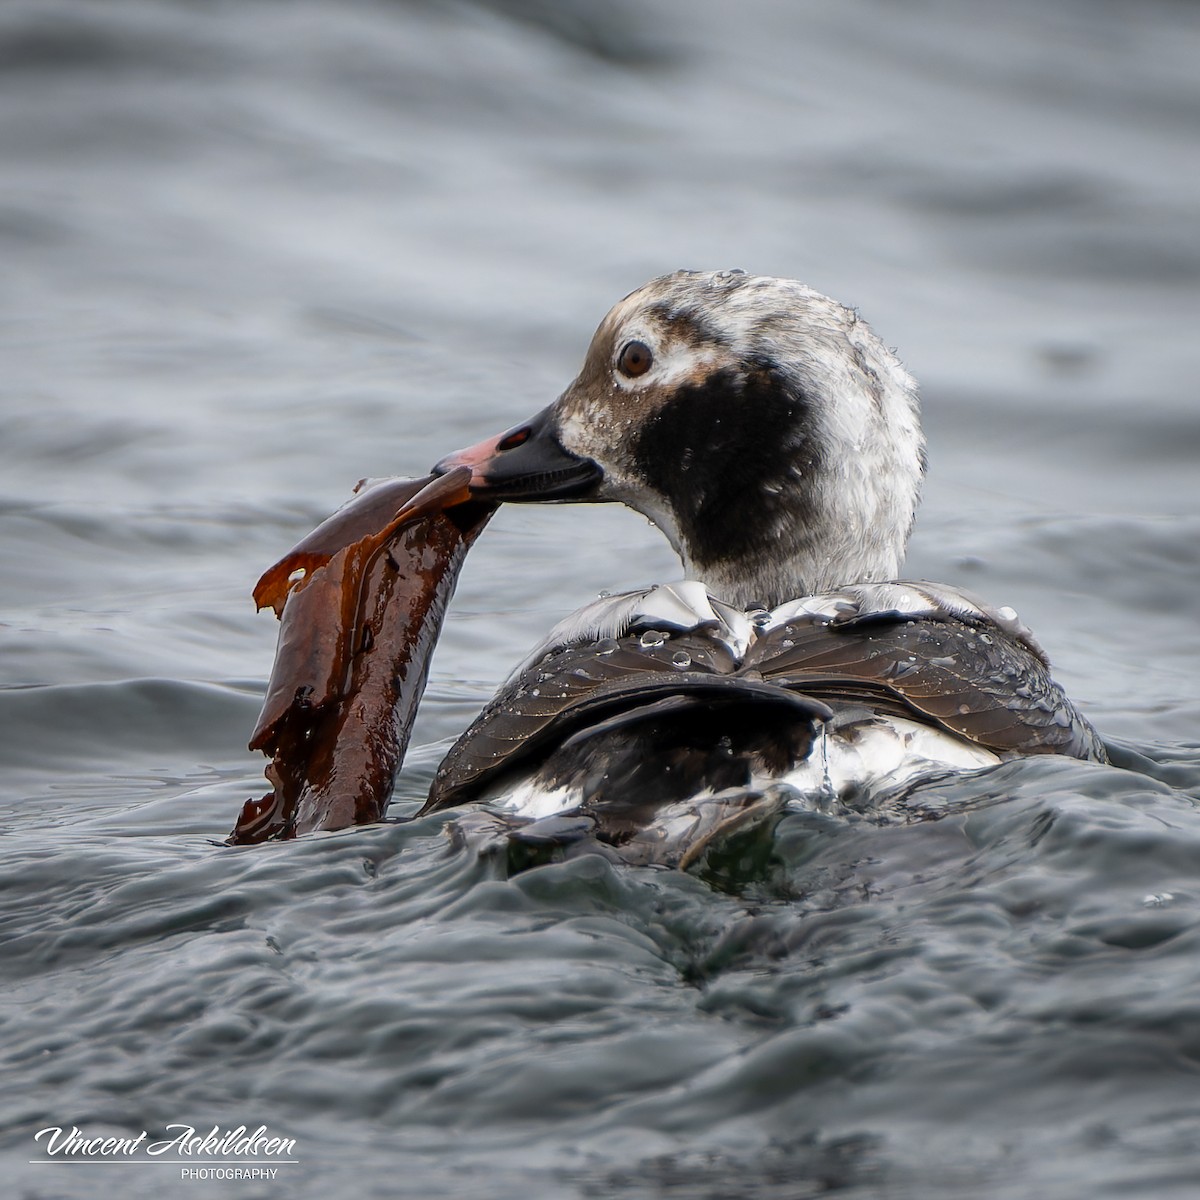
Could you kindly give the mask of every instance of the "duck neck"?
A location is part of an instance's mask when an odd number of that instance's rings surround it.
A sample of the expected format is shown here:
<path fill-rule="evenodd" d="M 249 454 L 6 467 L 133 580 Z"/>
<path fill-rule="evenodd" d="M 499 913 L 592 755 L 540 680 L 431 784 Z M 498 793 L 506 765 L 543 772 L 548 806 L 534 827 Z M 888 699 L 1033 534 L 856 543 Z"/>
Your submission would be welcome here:
<path fill-rule="evenodd" d="M 762 605 L 771 608 L 799 597 L 831 591 L 848 584 L 886 581 L 898 577 L 919 497 L 919 473 L 868 471 L 857 465 L 846 474 L 813 471 L 801 487 L 761 490 L 753 503 L 744 500 L 737 506 L 742 520 L 722 538 L 694 537 L 686 523 L 671 539 L 681 557 L 687 576 L 704 582 L 712 594 L 736 606 Z"/>
<path fill-rule="evenodd" d="M 804 547 L 790 555 L 766 553 L 744 558 L 705 563 L 694 561 L 685 553 L 682 557 L 686 577 L 702 581 L 711 594 L 740 609 L 763 607 L 770 609 L 796 598 L 829 592 L 851 583 L 880 582 L 897 578 L 902 561 L 902 549 L 870 544 L 872 539 L 867 538 L 837 546 Z"/>

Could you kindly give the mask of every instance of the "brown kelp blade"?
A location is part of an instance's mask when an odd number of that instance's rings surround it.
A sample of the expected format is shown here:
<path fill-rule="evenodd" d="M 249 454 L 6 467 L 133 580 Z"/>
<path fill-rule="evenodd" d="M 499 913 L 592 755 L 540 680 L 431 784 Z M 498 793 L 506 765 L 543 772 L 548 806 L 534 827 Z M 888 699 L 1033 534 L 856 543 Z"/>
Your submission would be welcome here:
<path fill-rule="evenodd" d="M 373 822 L 383 815 L 407 745 L 435 644 L 466 553 L 494 511 L 494 507 L 468 500 L 469 469 L 415 481 L 390 480 L 373 485 L 312 532 L 261 578 L 254 594 L 259 607 L 273 607 L 282 620 L 276 658 L 264 705 L 250 745 L 272 756 L 266 772 L 274 792 L 246 804 L 228 841 L 239 844 Z"/>
<path fill-rule="evenodd" d="M 259 579 L 253 594 L 258 609 L 272 607 L 280 617 L 289 592 L 299 579 L 328 563 L 337 552 L 369 535 L 379 539 L 390 537 L 401 525 L 467 501 L 470 470 L 465 467 L 421 480 L 392 479 L 360 482 L 358 495 L 319 525 Z"/>

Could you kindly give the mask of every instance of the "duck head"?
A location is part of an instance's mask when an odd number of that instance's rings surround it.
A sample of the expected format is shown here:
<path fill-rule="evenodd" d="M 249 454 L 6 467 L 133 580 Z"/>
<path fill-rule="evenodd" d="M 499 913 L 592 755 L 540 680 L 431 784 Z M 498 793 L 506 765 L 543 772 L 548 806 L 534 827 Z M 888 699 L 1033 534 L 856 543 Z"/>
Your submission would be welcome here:
<path fill-rule="evenodd" d="M 680 272 L 653 280 L 618 303 L 598 326 L 579 375 L 555 402 L 524 424 L 442 460 L 434 471 L 470 466 L 472 492 L 493 501 L 618 501 L 645 515 L 666 535 L 683 561 L 686 575 L 704 582 L 713 594 L 742 608 L 754 602 L 773 606 L 796 596 L 831 590 L 843 584 L 891 579 L 898 574 L 919 499 L 925 460 L 915 382 L 857 313 L 795 281 L 730 272 Z"/>

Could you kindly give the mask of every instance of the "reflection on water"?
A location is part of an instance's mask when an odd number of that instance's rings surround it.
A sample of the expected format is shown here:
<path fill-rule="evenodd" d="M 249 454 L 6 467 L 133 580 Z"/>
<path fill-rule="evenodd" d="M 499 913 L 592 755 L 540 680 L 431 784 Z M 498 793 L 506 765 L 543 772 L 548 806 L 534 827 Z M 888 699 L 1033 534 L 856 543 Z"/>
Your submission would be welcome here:
<path fill-rule="evenodd" d="M 297 1138 L 301 1165 L 256 1195 L 392 1194 L 483 1195 L 1191 1196 L 1196 1175 L 1198 667 L 1197 379 L 1200 8 L 1179 4 L 776 4 L 480 3 L 224 4 L 13 0 L 0 11 L 0 340 L 0 733 L 6 1089 L 0 1105 L 7 1174 L 24 1195 L 94 1196 L 100 1169 L 31 1167 L 33 1130 L 64 1122 L 134 1133 L 170 1122 L 269 1124 Z M 218 847 L 243 799 L 261 792 L 261 763 L 244 751 L 273 652 L 274 627 L 247 599 L 257 573 L 369 475 L 422 472 L 445 451 L 526 416 L 562 390 L 608 305 L 650 276 L 684 265 L 794 275 L 860 308 L 923 382 L 932 471 L 907 570 L 1016 605 L 1129 770 L 1028 762 L 920 790 L 918 823 L 791 816 L 775 830 L 775 860 L 752 879 L 707 881 L 580 858 L 505 879 L 497 862 L 448 850 L 443 817 L 238 852 Z M 670 549 L 633 514 L 597 508 L 502 512 L 466 566 L 394 808 L 413 812 L 446 745 L 541 632 L 595 593 L 677 575 Z M 124 1194 L 156 1197 L 181 1184 L 170 1173 L 106 1167 Z"/>

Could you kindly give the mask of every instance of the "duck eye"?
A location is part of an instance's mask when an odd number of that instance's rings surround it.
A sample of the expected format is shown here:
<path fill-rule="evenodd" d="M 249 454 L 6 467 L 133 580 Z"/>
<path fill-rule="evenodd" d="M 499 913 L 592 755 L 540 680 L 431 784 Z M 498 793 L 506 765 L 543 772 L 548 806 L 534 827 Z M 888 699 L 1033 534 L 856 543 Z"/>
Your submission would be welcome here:
<path fill-rule="evenodd" d="M 621 373 L 631 378 L 643 375 L 651 368 L 653 357 L 651 350 L 645 343 L 638 341 L 631 341 L 625 345 L 621 351 L 617 361 L 617 366 Z"/>

